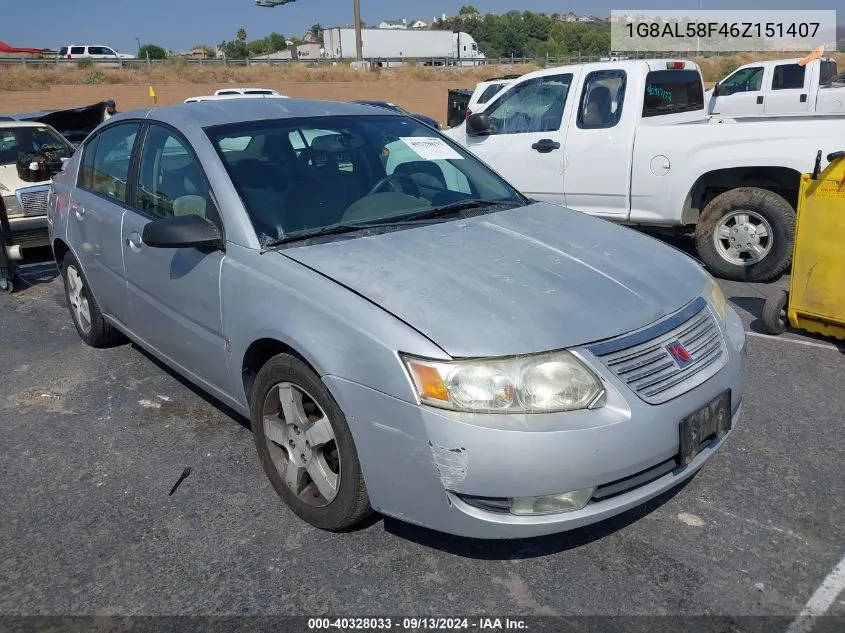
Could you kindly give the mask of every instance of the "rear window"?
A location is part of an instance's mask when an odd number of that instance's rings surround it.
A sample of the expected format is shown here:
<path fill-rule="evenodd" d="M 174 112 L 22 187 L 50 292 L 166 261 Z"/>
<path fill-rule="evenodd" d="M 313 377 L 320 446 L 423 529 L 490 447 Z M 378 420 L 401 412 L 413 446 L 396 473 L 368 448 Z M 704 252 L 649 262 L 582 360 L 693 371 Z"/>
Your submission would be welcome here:
<path fill-rule="evenodd" d="M 703 86 L 700 74 L 693 70 L 662 70 L 649 72 L 646 78 L 646 83 L 642 116 L 649 117 L 695 111 L 704 109 L 704 101 Z"/>
<path fill-rule="evenodd" d="M 245 94 L 272 95 L 273 94 L 273 90 L 253 89 L 249 89 L 244 91 Z"/>
<path fill-rule="evenodd" d="M 68 49 L 67 47 L 61 47 L 59 51 L 58 55 L 63 57 L 63 56 L 67 55 Z"/>
<path fill-rule="evenodd" d="M 820 85 L 825 85 L 829 83 L 837 76 L 838 72 L 836 61 L 822 61 L 820 67 Z"/>
<path fill-rule="evenodd" d="M 478 104 L 483 104 L 487 102 L 491 98 L 500 91 L 505 84 L 503 83 L 498 83 L 496 84 L 492 84 L 485 88 L 478 100 Z"/>

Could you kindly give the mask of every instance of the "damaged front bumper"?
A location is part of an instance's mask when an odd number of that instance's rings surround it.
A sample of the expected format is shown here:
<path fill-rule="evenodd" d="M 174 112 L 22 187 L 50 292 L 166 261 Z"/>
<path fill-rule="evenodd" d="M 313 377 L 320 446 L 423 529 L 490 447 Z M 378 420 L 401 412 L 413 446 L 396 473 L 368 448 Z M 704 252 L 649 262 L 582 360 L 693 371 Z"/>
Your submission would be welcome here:
<path fill-rule="evenodd" d="M 725 361 L 720 369 L 695 386 L 659 404 L 647 404 L 593 353 L 603 353 L 602 345 L 571 350 L 597 373 L 604 387 L 606 399 L 600 408 L 548 414 L 485 414 L 450 411 L 409 402 L 331 375 L 323 378 L 348 418 L 373 508 L 383 514 L 443 532 L 475 538 L 522 538 L 566 531 L 601 521 L 640 505 L 688 479 L 713 456 L 740 421 L 747 363 L 746 339 L 741 318 L 728 307 L 725 321 L 717 327 L 724 340 Z M 729 393 L 731 426 L 726 435 L 701 436 L 700 451 L 685 466 L 681 454 L 681 421 Z M 684 443 L 689 449 L 689 432 Z"/>
<path fill-rule="evenodd" d="M 632 394 L 611 372 L 595 367 L 618 397 L 600 409 L 562 414 L 502 415 L 457 413 L 409 403 L 337 377 L 327 376 L 323 378 L 348 417 L 373 508 L 383 514 L 446 533 L 477 538 L 522 538 L 565 531 L 600 521 L 635 507 L 688 479 L 706 463 L 730 434 L 709 443 L 685 468 L 678 463 L 680 421 L 728 389 L 731 393 L 733 429 L 740 420 L 746 361 L 745 350 L 731 349 L 729 360 L 719 373 L 686 394 L 658 406 L 649 405 Z M 584 508 L 543 515 L 516 515 L 507 510 L 505 500 L 565 493 L 595 488 Z"/>

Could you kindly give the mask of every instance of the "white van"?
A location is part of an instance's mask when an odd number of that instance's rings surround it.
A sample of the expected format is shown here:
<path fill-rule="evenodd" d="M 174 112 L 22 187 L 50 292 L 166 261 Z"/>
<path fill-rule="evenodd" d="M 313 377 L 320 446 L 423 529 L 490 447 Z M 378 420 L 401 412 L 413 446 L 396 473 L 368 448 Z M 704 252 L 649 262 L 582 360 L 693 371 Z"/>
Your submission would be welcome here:
<path fill-rule="evenodd" d="M 100 45 L 69 45 L 60 47 L 57 57 L 63 59 L 82 59 L 107 60 L 136 59 L 135 55 L 120 52 L 111 47 Z"/>

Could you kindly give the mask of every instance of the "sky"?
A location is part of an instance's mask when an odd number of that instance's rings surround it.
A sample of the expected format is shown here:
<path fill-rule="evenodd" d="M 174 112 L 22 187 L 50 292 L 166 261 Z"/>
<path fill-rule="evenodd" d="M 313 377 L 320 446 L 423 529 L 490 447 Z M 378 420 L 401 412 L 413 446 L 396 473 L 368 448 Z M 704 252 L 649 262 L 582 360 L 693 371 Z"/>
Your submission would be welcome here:
<path fill-rule="evenodd" d="M 260 38 L 274 31 L 290 36 L 302 36 L 312 24 L 319 23 L 324 27 L 352 24 L 353 18 L 353 0 L 300 0 L 273 8 L 256 7 L 253 0 L 77 0 L 72 2 L 53 0 L 41 5 L 35 19 L 31 3 L 5 0 L 0 28 L 0 39 L 13 46 L 56 49 L 69 44 L 95 44 L 115 47 L 122 52 L 137 53 L 138 42 L 155 44 L 174 51 L 188 50 L 198 44 L 215 45 L 234 38 L 238 28 L 244 27 L 250 40 Z M 420 2 L 409 0 L 360 0 L 362 20 L 371 25 L 385 19 L 431 19 L 444 13 L 454 16 L 462 4 L 471 4 L 482 12 L 502 13 L 515 9 L 541 12 L 609 15 L 611 10 L 658 9 L 792 9 L 798 4 L 793 0 L 660 0 L 618 3 L 608 0 L 427 0 Z M 841 0 L 816 0 L 801 4 L 802 9 L 835 9 L 842 5 Z M 845 22 L 844 12 L 836 16 L 838 24 Z"/>

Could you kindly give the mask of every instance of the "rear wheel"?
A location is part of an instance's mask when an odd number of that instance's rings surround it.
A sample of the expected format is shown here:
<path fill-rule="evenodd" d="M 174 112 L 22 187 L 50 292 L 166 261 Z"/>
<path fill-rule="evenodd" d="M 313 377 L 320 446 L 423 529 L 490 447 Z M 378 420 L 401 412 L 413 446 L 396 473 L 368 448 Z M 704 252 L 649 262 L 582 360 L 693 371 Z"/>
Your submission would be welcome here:
<path fill-rule="evenodd" d="M 318 376 L 304 362 L 292 355 L 280 354 L 268 361 L 255 378 L 251 400 L 251 420 L 256 448 L 263 468 L 273 487 L 295 514 L 314 527 L 327 530 L 340 530 L 353 526 L 372 511 L 353 439 L 344 414 Z"/>
<path fill-rule="evenodd" d="M 89 288 L 87 280 L 74 256 L 69 252 L 63 257 L 62 272 L 66 297 L 74 324 L 79 335 L 85 343 L 93 347 L 104 347 L 112 345 L 122 340 L 122 334 L 113 326 L 105 320 Z"/>
<path fill-rule="evenodd" d="M 715 276 L 731 280 L 755 282 L 771 281 L 786 271 L 791 264 L 796 214 L 791 205 L 781 196 L 768 190 L 752 187 L 742 187 L 723 193 L 715 198 L 706 206 L 699 219 L 695 234 L 695 242 L 698 255 Z"/>
<path fill-rule="evenodd" d="M 768 297 L 764 304 L 763 313 L 762 318 L 765 332 L 769 334 L 776 335 L 782 334 L 786 331 L 788 324 L 787 307 L 788 299 L 788 295 L 787 291 L 780 289 Z"/>

